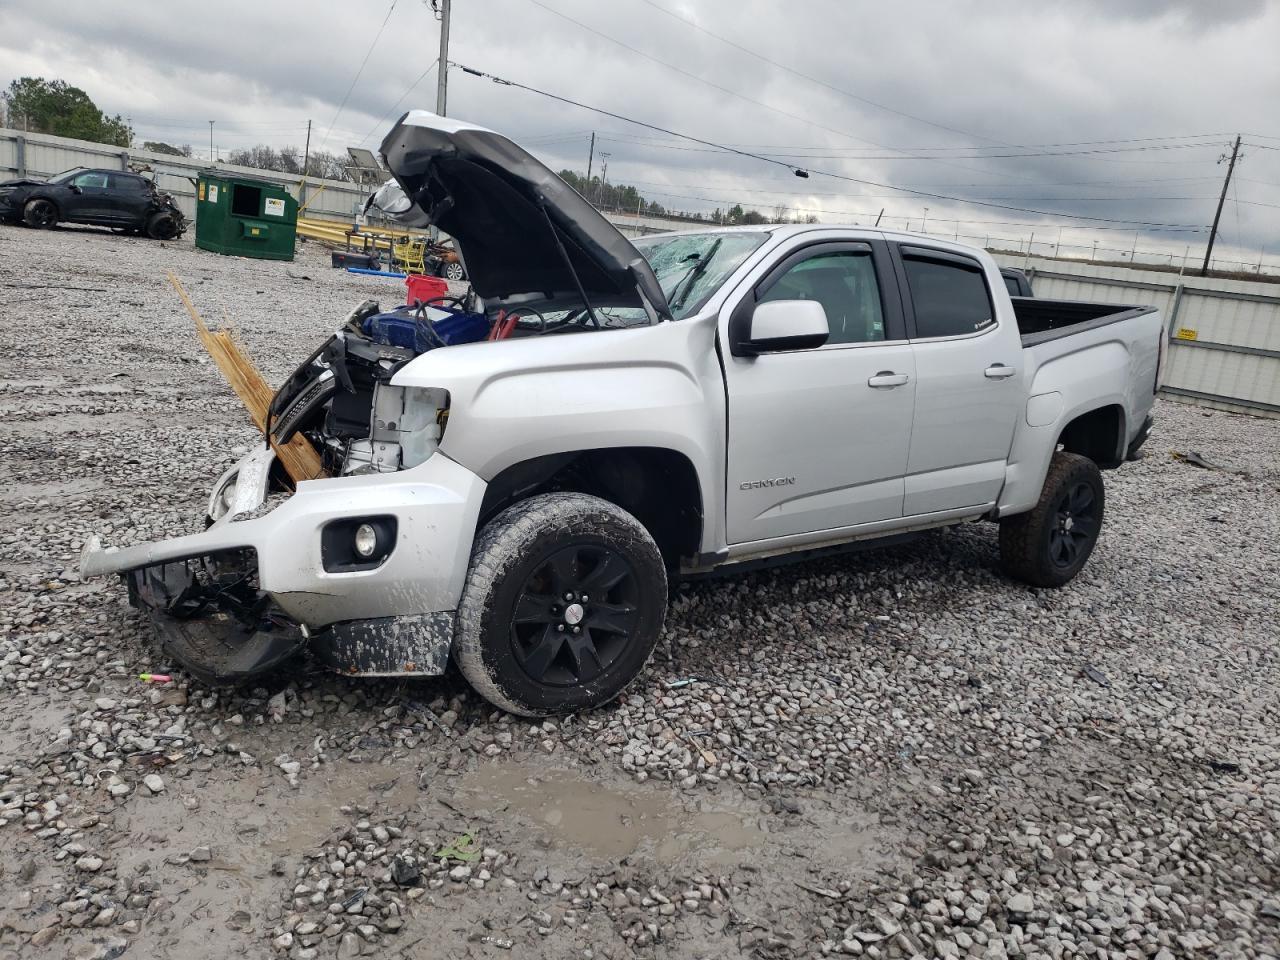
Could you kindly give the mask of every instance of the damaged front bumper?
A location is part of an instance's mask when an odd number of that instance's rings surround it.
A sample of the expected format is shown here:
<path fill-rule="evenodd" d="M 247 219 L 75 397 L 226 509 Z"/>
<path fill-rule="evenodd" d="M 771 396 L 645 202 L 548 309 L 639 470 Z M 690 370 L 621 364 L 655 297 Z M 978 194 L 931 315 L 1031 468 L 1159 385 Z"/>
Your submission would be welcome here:
<path fill-rule="evenodd" d="M 274 507 L 268 490 L 273 451 L 259 447 L 219 479 L 210 502 L 211 526 L 202 533 L 120 549 L 103 548 L 95 537 L 86 544 L 81 559 L 82 577 L 121 573 L 128 584 L 132 604 L 150 613 L 166 652 L 194 674 L 208 681 L 238 681 L 272 668 L 305 645 L 337 670 L 358 675 L 436 675 L 444 671 L 452 641 L 453 614 L 461 593 L 485 482 L 438 452 L 419 466 L 398 472 L 306 481 Z M 366 517 L 392 533 L 375 563 L 354 565 L 335 542 Z"/>

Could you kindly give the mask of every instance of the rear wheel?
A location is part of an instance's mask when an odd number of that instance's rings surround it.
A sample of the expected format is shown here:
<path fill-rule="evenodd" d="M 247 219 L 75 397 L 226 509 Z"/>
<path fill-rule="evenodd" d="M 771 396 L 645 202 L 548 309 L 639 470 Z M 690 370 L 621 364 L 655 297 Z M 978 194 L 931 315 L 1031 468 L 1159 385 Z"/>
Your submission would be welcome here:
<path fill-rule="evenodd" d="M 39 229 L 48 229 L 56 226 L 58 219 L 58 211 L 56 206 L 52 201 L 41 198 L 30 200 L 23 208 L 23 219 L 27 226 Z"/>
<path fill-rule="evenodd" d="M 1004 569 L 1010 576 L 1035 586 L 1059 587 L 1073 579 L 1089 559 L 1101 531 L 1105 505 L 1105 492 L 1100 471 L 1094 462 L 1077 454 L 1058 452 L 1052 459 L 1039 501 L 1031 511 L 1000 520 L 1000 551 Z"/>
<path fill-rule="evenodd" d="M 475 546 L 457 618 L 453 655 L 467 681 L 489 702 L 512 713 L 535 716 L 586 709 L 611 701 L 639 674 L 654 647 L 665 616 L 667 589 L 665 568 L 659 550 L 646 529 L 634 517 L 608 501 L 574 492 L 533 497 L 506 510 L 483 529 Z"/>
<path fill-rule="evenodd" d="M 154 214 L 147 220 L 146 233 L 150 238 L 163 241 L 175 239 L 181 232 L 178 220 L 172 213 L 162 211 Z"/>

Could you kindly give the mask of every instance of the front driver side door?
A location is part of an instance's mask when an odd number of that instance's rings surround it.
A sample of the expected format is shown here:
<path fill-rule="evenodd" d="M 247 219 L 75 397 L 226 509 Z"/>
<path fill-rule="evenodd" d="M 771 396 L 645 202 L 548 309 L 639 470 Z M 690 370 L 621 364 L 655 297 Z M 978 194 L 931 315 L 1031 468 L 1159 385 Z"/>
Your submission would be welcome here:
<path fill-rule="evenodd" d="M 87 171 L 72 178 L 68 184 L 71 189 L 61 202 L 63 219 L 79 222 L 94 222 L 111 219 L 111 213 L 107 203 L 108 188 L 108 174 L 103 171 Z"/>
<path fill-rule="evenodd" d="M 902 323 L 898 293 L 887 248 L 878 240 L 871 242 L 819 242 L 789 253 L 727 304 L 720 321 L 728 399 L 726 526 L 729 544 L 739 544 L 901 518 L 914 403 L 914 359 Z M 733 314 L 747 298 L 758 304 L 771 301 L 817 300 L 826 312 L 831 336 L 822 347 L 763 353 L 754 357 L 732 356 L 728 326 Z"/>

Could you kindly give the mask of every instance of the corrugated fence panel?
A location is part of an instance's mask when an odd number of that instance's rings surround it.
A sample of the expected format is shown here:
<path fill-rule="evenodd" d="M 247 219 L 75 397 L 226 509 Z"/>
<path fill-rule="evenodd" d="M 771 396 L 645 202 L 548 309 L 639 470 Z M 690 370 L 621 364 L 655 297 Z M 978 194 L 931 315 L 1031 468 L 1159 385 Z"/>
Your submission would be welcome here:
<path fill-rule="evenodd" d="M 190 219 L 195 217 L 195 190 L 192 182 L 209 164 L 204 160 L 115 147 L 72 139 L 0 129 L 0 178 L 23 176 L 45 178 L 78 166 L 126 170 L 130 163 L 145 163 L 153 168 L 158 187 L 172 194 L 185 216 Z M 305 215 L 323 218 L 351 220 L 366 198 L 367 191 L 347 181 L 307 179 Z M 218 170 L 252 176 L 281 184 L 298 197 L 302 178 L 295 175 L 219 163 Z"/>
<path fill-rule="evenodd" d="M 997 262 L 1028 271 L 1037 297 L 1154 306 L 1162 311 L 1168 328 L 1169 344 L 1162 391 L 1174 398 L 1273 417 L 1280 416 L 1280 284 L 1182 276 L 1166 272 L 996 254 Z"/>

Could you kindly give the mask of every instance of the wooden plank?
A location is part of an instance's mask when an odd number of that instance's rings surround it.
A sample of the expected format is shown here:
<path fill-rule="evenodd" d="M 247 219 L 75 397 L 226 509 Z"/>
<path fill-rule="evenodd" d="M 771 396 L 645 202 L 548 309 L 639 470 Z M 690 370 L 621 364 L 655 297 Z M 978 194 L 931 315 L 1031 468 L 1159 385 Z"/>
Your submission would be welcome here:
<path fill-rule="evenodd" d="M 169 271 L 168 278 L 194 322 L 198 336 L 220 371 L 245 406 L 254 425 L 265 432 L 266 415 L 274 393 L 228 330 L 211 331 L 205 324 L 176 275 Z M 289 476 L 295 483 L 327 476 L 318 453 L 308 439 L 299 433 L 282 446 L 272 441 L 272 446 Z"/>

